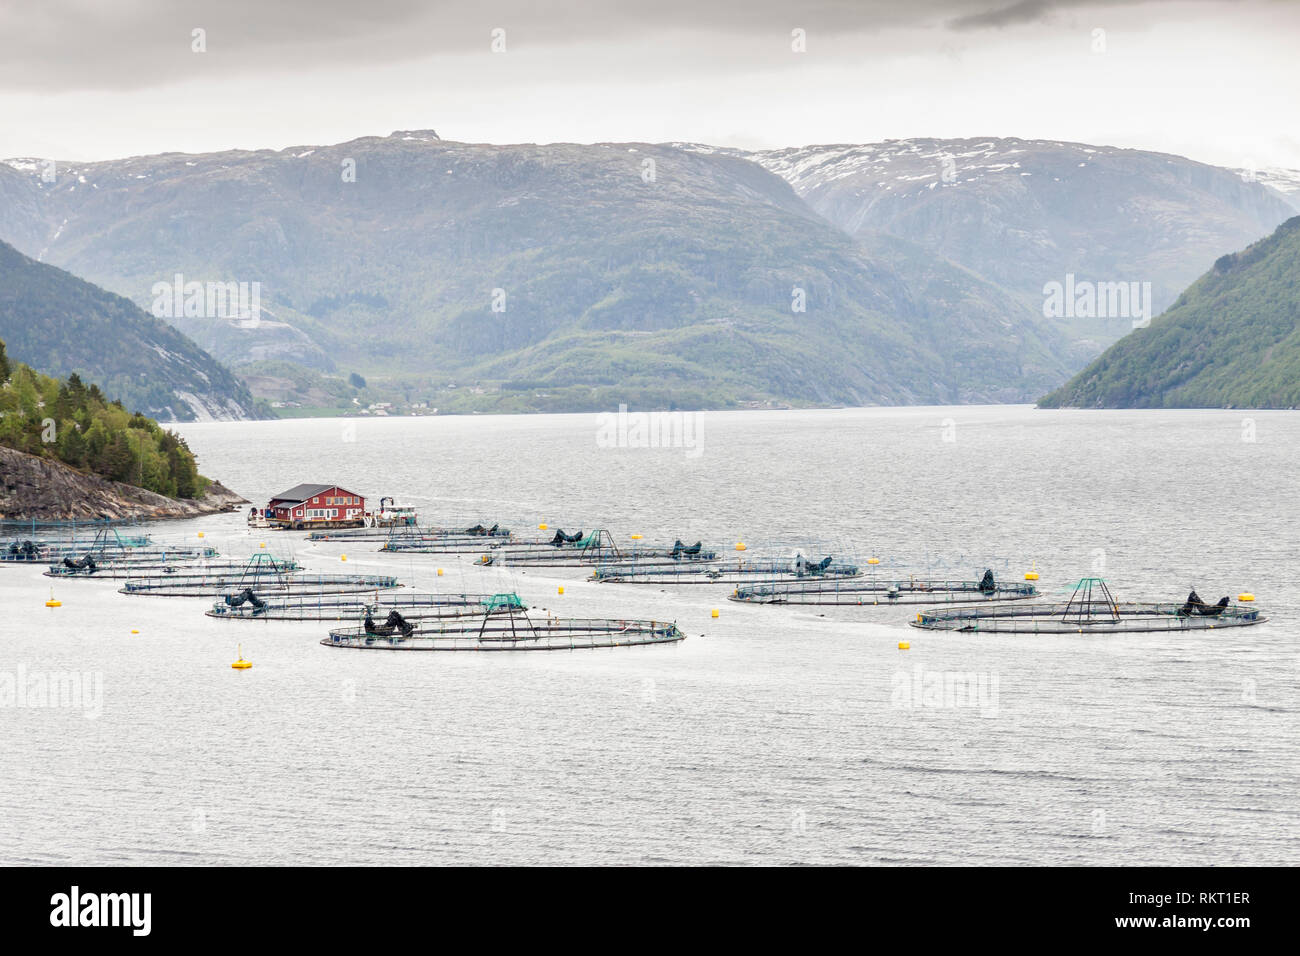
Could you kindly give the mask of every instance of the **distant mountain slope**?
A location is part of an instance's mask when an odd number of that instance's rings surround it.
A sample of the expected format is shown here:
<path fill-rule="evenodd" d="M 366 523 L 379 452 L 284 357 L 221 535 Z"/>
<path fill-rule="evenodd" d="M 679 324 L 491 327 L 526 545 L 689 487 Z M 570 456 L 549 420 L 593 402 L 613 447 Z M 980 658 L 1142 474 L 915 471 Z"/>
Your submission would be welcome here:
<path fill-rule="evenodd" d="M 1041 310 L 1046 282 L 1063 282 L 1067 273 L 1092 282 L 1150 282 L 1156 315 L 1226 250 L 1241 247 L 1269 233 L 1294 212 L 1281 195 L 1234 172 L 1171 155 L 1101 146 L 1008 138 L 979 139 L 910 139 L 863 145 L 836 145 L 774 150 L 745 154 L 785 179 L 818 212 L 856 237 L 886 233 L 914 242 L 1013 292 L 1029 309 Z M 1130 318 L 1077 318 L 1068 325 L 1082 356 L 1090 357 L 1132 328 Z"/>
<path fill-rule="evenodd" d="M 7 342 L 10 356 L 52 376 L 65 377 L 74 372 L 101 385 L 105 394 L 150 417 L 169 420 L 246 418 L 255 415 L 254 401 L 244 385 L 203 350 L 166 323 L 143 312 L 130 301 L 99 288 L 60 269 L 34 261 L 0 241 L 0 337 Z"/>
<path fill-rule="evenodd" d="M 0 209 L 0 233 L 147 306 L 152 285 L 181 272 L 188 281 L 260 281 L 263 307 L 272 319 L 254 330 L 219 321 L 171 320 L 229 364 L 287 359 L 330 371 L 339 355 L 373 383 L 397 375 L 586 391 L 594 395 L 699 406 L 760 399 L 808 403 L 896 403 L 1024 400 L 1068 375 L 1066 342 L 1060 331 L 979 278 L 900 238 L 879 257 L 810 210 L 785 181 L 746 159 L 640 144 L 490 146 L 448 142 L 418 131 L 330 146 L 190 156 L 168 155 L 82 165 L 62 163 L 56 183 L 43 182 L 37 168 L 0 168 L 0 192 L 16 196 L 11 210 Z"/>
<path fill-rule="evenodd" d="M 1039 401 L 1043 407 L 1198 407 L 1287 408 L 1300 406 L 1300 219 L 1299 215 L 1280 226 L 1273 235 L 1236 254 L 1225 255 L 1148 328 L 1133 331 L 1061 388 Z"/>
<path fill-rule="evenodd" d="M 1258 182 L 1277 193 L 1295 209 L 1300 212 L 1300 170 L 1280 168 L 1266 168 L 1257 170 L 1249 169 L 1238 170 L 1238 173 L 1249 180 Z"/>

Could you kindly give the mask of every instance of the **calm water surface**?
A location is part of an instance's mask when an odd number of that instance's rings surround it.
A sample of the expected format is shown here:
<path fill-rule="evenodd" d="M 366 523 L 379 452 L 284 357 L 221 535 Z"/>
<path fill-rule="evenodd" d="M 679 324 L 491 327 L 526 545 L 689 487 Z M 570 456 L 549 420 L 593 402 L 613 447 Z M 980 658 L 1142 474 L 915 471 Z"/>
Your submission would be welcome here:
<path fill-rule="evenodd" d="M 591 585 L 578 569 L 518 572 L 471 567 L 471 557 L 381 556 L 361 545 L 307 544 L 300 535 L 247 532 L 239 515 L 159 526 L 154 535 L 246 554 L 261 541 L 322 571 L 389 569 L 418 586 L 448 590 L 517 590 L 528 603 L 567 614 L 675 618 L 690 637 L 679 645 L 589 652 L 425 655 L 324 649 L 321 623 L 216 621 L 202 616 L 205 600 L 125 597 L 106 581 L 57 584 L 63 608 L 44 609 L 50 583 L 36 568 L 0 567 L 0 598 L 6 610 L 0 676 L 78 671 L 103 679 L 99 706 L 0 707 L 0 863 L 388 863 L 1293 864 L 1300 860 L 1300 761 L 1295 752 L 1300 674 L 1296 470 L 1300 420 L 1294 413 L 1180 412 L 1065 412 L 970 407 L 705 414 L 699 455 L 682 448 L 599 448 L 596 416 L 479 417 L 184 425 L 204 471 L 255 501 L 302 481 L 336 482 L 372 497 L 390 493 L 438 521 L 560 527 L 771 551 L 882 557 L 882 567 L 972 577 L 987 567 L 1016 580 L 1033 564 L 1049 597 L 1084 575 L 1103 573 L 1121 600 L 1181 600 L 1193 585 L 1208 599 L 1251 590 L 1272 620 L 1256 628 L 1182 634 L 1043 637 L 926 633 L 905 626 L 914 609 L 750 608 L 725 601 L 727 588 Z M 986 707 L 898 707 L 895 684 L 920 674 L 977 674 L 996 695 Z M 231 671 L 238 642 L 254 669 Z"/>

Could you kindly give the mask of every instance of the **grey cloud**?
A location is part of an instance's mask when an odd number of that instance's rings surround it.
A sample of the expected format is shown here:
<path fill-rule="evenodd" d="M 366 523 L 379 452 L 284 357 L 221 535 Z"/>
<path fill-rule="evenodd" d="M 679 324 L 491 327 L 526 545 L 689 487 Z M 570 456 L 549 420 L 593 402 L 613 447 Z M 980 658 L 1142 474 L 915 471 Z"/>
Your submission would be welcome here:
<path fill-rule="evenodd" d="M 792 27 L 805 27 L 811 36 L 868 34 L 899 26 L 942 27 L 969 32 L 1040 18 L 1064 6 L 1149 5 L 1160 0 L 1022 0 L 1009 6 L 1002 0 L 725 0 L 575 0 L 567 4 L 539 4 L 534 0 L 490 0 L 482 3 L 436 0 L 120 0 L 108 3 L 75 0 L 0 0 L 0 91 L 136 90 L 178 83 L 336 67 L 341 70 L 487 50 L 492 28 L 505 27 L 510 48 L 557 51 L 584 44 L 623 43 L 645 56 L 670 58 L 673 43 L 710 43 L 718 58 L 732 57 L 730 41 L 764 35 L 787 37 Z M 208 53 L 190 52 L 192 29 L 206 29 Z"/>
<path fill-rule="evenodd" d="M 1059 4 L 1053 0 L 1022 0 L 1014 4 L 953 18 L 946 24 L 952 30 L 975 30 L 987 28 L 998 28 L 1022 23 L 1039 21 L 1058 8 Z"/>
<path fill-rule="evenodd" d="M 950 18 L 944 23 L 948 29 L 959 32 L 996 29 L 1029 23 L 1049 21 L 1058 13 L 1070 10 L 1076 10 L 1147 6 L 1154 8 L 1163 3 L 1180 2 L 1202 2 L 1223 5 L 1257 3 L 1263 5 L 1271 0 L 1019 0 L 1011 4 L 990 2 L 977 4 L 983 9 Z"/>

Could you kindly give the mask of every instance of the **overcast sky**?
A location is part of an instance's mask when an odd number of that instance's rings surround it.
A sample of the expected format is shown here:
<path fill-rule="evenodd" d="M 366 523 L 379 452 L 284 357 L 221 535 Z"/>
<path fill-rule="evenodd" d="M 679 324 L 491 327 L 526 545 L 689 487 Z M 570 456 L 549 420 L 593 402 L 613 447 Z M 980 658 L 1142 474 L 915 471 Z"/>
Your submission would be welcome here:
<path fill-rule="evenodd" d="M 905 137 L 1022 136 L 1158 149 L 1228 166 L 1300 166 L 1300 2 L 1293 0 L 914 0 L 887 3 L 874 0 L 585 0 L 581 2 L 389 0 L 0 0 L 0 156 L 89 160 L 168 151 L 270 148 L 331 143 L 403 129 L 436 129 L 443 138 L 475 142 L 693 141 L 749 148 L 872 141 Z M 793 30 L 806 31 L 806 53 L 792 50 Z M 193 52 L 195 29 L 206 31 L 206 52 Z M 491 51 L 495 29 L 504 30 L 505 53 Z"/>

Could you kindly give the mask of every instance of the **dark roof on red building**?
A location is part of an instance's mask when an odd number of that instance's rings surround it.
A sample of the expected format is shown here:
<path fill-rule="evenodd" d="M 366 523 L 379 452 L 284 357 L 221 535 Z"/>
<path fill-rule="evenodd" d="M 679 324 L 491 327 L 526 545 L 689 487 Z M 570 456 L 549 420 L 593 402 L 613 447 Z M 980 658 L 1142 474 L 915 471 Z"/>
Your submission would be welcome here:
<path fill-rule="evenodd" d="M 274 497 L 270 500 L 291 503 L 299 503 L 335 488 L 343 490 L 341 486 L 335 485 L 313 484 L 300 484 Z"/>

